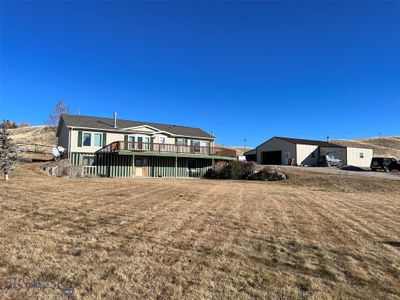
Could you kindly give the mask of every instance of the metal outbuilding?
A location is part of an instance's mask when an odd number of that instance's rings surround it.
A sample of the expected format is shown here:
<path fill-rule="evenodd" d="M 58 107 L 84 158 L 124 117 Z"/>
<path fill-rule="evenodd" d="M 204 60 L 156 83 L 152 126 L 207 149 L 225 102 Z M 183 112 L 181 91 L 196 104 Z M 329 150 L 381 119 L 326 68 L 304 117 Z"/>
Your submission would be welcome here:
<path fill-rule="evenodd" d="M 244 154 L 247 157 L 255 158 L 255 160 L 258 164 L 267 165 L 316 165 L 320 155 L 332 154 L 343 161 L 343 164 L 361 167 L 369 167 L 372 159 L 373 153 L 373 149 L 362 148 L 346 147 L 325 141 L 301 139 L 285 137 L 273 137 L 254 149 L 249 151 Z"/>

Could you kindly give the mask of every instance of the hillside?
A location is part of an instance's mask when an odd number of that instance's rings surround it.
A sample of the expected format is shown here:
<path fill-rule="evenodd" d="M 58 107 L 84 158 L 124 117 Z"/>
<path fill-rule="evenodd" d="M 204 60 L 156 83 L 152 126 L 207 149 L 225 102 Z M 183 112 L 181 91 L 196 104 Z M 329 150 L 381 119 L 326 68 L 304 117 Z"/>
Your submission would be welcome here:
<path fill-rule="evenodd" d="M 237 146 L 228 146 L 218 145 L 214 145 L 217 146 L 224 147 L 230 149 L 235 150 L 237 154 L 237 156 L 242 156 L 244 152 L 246 152 L 253 149 L 254 148 L 249 147 Z"/>
<path fill-rule="evenodd" d="M 44 125 L 39 126 L 23 127 L 15 129 L 10 129 L 11 136 L 14 140 L 15 143 L 20 144 L 39 144 L 51 146 L 55 146 L 57 143 L 57 139 L 55 135 L 55 129 Z"/>
<path fill-rule="evenodd" d="M 363 139 L 347 140 L 333 140 L 332 143 L 334 143 L 345 146 L 354 147 L 373 148 L 375 157 L 381 156 L 385 156 L 394 157 L 400 160 L 400 136 L 394 136 L 392 137 L 368 138 Z"/>

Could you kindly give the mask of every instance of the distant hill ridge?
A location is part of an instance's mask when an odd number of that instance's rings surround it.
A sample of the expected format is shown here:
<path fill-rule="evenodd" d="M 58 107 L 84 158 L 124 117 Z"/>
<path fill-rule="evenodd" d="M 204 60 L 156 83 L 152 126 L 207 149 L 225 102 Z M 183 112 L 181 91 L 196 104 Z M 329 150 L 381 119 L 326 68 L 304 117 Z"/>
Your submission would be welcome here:
<path fill-rule="evenodd" d="M 353 147 L 372 148 L 374 152 L 375 157 L 379 156 L 383 156 L 394 157 L 400 160 L 400 136 L 391 136 L 387 137 L 382 137 L 368 138 L 349 140 L 332 140 L 332 142 L 343 146 Z"/>

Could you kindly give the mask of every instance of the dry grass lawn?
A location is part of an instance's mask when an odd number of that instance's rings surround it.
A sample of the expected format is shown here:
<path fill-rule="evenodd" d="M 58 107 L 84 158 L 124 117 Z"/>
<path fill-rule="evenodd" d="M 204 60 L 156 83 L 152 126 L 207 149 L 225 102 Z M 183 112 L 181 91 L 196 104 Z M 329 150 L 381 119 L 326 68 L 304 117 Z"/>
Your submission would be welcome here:
<path fill-rule="evenodd" d="M 0 182 L 0 298 L 106 298 L 110 299 L 155 298 L 226 298 L 230 299 L 271 298 L 277 299 L 300 298 L 316 299 L 353 298 L 400 299 L 400 187 L 398 181 L 379 181 L 375 179 L 353 176 L 347 179 L 347 191 L 342 193 L 339 177 L 334 175 L 300 172 L 292 172 L 290 180 L 283 182 L 259 182 L 158 179 L 72 179 L 50 178 L 36 170 L 36 163 L 20 167 L 10 183 Z"/>

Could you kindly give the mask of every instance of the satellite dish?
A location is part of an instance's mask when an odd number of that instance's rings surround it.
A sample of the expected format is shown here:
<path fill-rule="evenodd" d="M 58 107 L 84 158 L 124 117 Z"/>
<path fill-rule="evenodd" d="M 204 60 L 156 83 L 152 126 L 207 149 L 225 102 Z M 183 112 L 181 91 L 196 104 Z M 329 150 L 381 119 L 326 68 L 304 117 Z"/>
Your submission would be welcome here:
<path fill-rule="evenodd" d="M 58 146 L 57 148 L 59 152 L 60 155 L 62 153 L 65 152 L 65 148 L 61 146 Z"/>
<path fill-rule="evenodd" d="M 54 148 L 53 147 L 52 152 L 54 156 L 54 157 L 58 158 L 60 156 L 60 152 L 59 152 L 58 148 Z"/>

